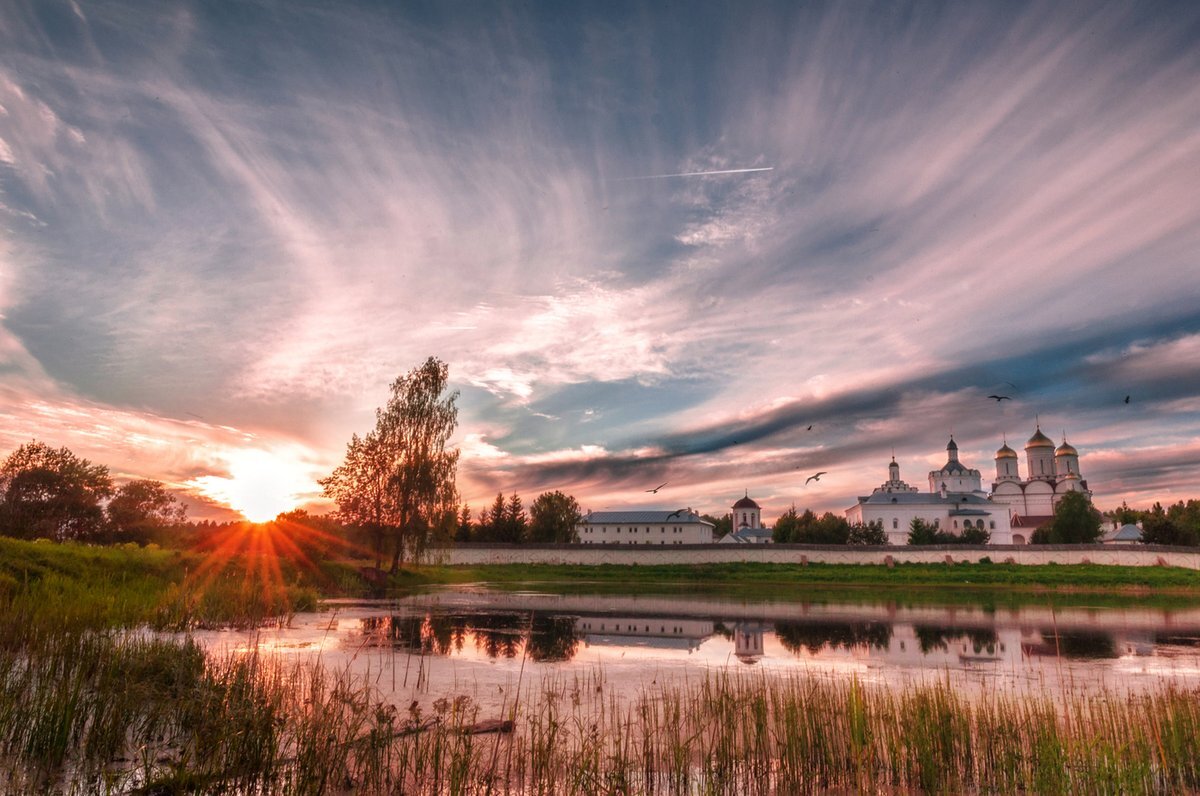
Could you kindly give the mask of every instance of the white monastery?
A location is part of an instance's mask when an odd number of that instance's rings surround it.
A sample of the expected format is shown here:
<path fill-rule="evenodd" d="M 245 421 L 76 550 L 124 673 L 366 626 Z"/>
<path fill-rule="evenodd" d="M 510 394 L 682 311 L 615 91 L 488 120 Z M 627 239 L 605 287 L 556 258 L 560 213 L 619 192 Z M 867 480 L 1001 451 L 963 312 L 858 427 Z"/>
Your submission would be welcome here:
<path fill-rule="evenodd" d="M 1027 544 L 1031 532 L 1052 517 L 1055 503 L 1068 491 L 1079 490 L 1091 495 L 1080 473 L 1078 451 L 1064 440 L 1058 449 L 1039 427 L 1025 446 L 1027 478 L 1020 478 L 1017 453 L 1005 443 L 995 454 L 996 474 L 990 494 L 983 490 L 981 472 L 959 462 L 957 445 L 952 438 L 947 446 L 947 462 L 943 467 L 928 474 L 929 492 L 923 492 L 900 479 L 899 466 L 893 458 L 889 465 L 889 479 L 846 511 L 847 520 L 852 523 L 881 522 L 892 545 L 906 545 L 911 519 L 919 518 L 941 529 L 957 534 L 969 528 L 983 529 L 990 533 L 990 544 Z"/>

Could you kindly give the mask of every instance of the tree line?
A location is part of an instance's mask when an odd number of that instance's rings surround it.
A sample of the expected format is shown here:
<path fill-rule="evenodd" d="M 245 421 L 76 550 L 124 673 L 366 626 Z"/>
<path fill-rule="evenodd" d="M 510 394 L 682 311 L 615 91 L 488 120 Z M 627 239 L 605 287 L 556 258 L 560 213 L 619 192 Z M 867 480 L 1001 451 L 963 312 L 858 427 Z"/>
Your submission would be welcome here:
<path fill-rule="evenodd" d="M 800 512 L 793 506 L 780 516 L 772 530 L 772 540 L 777 543 L 821 544 L 832 545 L 885 545 L 889 543 L 881 522 L 851 524 L 846 518 L 827 511 L 818 517 L 810 508 Z"/>
<path fill-rule="evenodd" d="M 102 543 L 133 542 L 144 544 L 158 540 L 164 530 L 185 523 L 186 510 L 160 481 L 139 478 L 117 486 L 107 467 L 79 457 L 64 447 L 56 449 L 36 440 L 20 446 L 7 457 L 0 469 L 0 533 L 19 538 Z"/>
<path fill-rule="evenodd" d="M 521 497 L 514 492 L 506 498 L 503 493 L 498 493 L 491 507 L 480 511 L 477 519 L 472 519 L 471 507 L 464 505 L 460 511 L 455 540 L 459 542 L 488 542 L 518 544 L 529 543 L 578 543 L 577 527 L 582 518 L 582 513 L 575 497 L 556 491 L 539 494 L 526 514 Z"/>

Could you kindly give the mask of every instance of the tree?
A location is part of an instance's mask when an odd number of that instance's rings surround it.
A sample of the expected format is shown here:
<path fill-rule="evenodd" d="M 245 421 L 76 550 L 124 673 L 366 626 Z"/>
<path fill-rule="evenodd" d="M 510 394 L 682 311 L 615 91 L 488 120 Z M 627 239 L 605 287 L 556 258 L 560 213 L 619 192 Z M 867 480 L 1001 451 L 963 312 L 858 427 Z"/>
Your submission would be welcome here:
<path fill-rule="evenodd" d="M 871 545 L 880 546 L 889 544 L 888 539 L 881 521 L 876 520 L 866 524 L 858 523 L 851 525 L 848 533 L 847 544 L 852 545 Z"/>
<path fill-rule="evenodd" d="M 965 528 L 957 538 L 958 543 L 969 545 L 986 545 L 990 540 L 990 532 L 982 527 L 982 523 L 976 526 Z"/>
<path fill-rule="evenodd" d="M 1059 501 L 1055 508 L 1054 517 L 1049 526 L 1046 536 L 1050 544 L 1088 544 L 1096 542 L 1101 535 L 1101 519 L 1099 513 L 1091 504 L 1086 494 L 1080 491 L 1068 491 Z"/>
<path fill-rule="evenodd" d="M 56 450 L 38 441 L 32 441 L 21 446 L 8 457 L 0 468 L 0 532 L 21 538 L 45 537 L 60 541 L 70 539 L 84 540 L 94 538 L 104 530 L 105 520 L 102 502 L 113 494 L 113 485 L 107 467 L 80 458 L 64 447 Z"/>
<path fill-rule="evenodd" d="M 459 452 L 445 447 L 457 424 L 456 392 L 445 394 L 448 384 L 448 366 L 432 356 L 424 364 L 392 382 L 388 404 L 376 412 L 376 428 L 365 437 L 352 436 L 343 464 L 321 483 L 327 496 L 337 502 L 339 515 L 343 522 L 370 530 L 375 547 L 377 567 L 389 542 L 392 556 L 391 571 L 396 572 L 408 552 L 419 558 L 429 540 L 429 535 L 457 505 L 456 474 Z"/>
<path fill-rule="evenodd" d="M 714 540 L 722 538 L 732 532 L 732 515 L 727 513 L 719 517 L 707 514 L 700 514 L 701 519 L 713 524 L 713 536 Z"/>
<path fill-rule="evenodd" d="M 921 518 L 914 516 L 910 522 L 908 536 L 907 540 L 909 545 L 930 545 L 942 543 L 939 538 L 941 535 L 938 529 Z"/>
<path fill-rule="evenodd" d="M 141 479 L 128 482 L 117 489 L 106 510 L 108 523 L 107 538 L 114 541 L 132 541 L 144 544 L 161 539 L 163 531 L 186 521 L 186 508 L 157 480 Z"/>
<path fill-rule="evenodd" d="M 569 543 L 578 542 L 577 528 L 582 516 L 580 507 L 575 498 L 556 490 L 539 495 L 531 506 L 530 513 L 529 540 L 535 543 Z"/>
<path fill-rule="evenodd" d="M 522 500 L 515 491 L 510 497 L 505 508 L 503 521 L 504 533 L 504 541 L 515 544 L 519 544 L 525 541 L 527 533 L 528 518 L 523 508 Z"/>
<path fill-rule="evenodd" d="M 1141 521 L 1146 512 L 1130 508 L 1124 500 L 1120 507 L 1112 511 L 1110 516 L 1118 526 L 1128 524 L 1135 524 Z"/>
<path fill-rule="evenodd" d="M 472 539 L 474 528 L 472 520 L 472 513 L 468 504 L 463 504 L 460 510 L 455 538 L 455 542 L 470 542 Z"/>
<path fill-rule="evenodd" d="M 776 543 L 791 543 L 796 541 L 802 524 L 794 504 L 778 518 L 772 529 L 772 540 Z"/>
<path fill-rule="evenodd" d="M 1174 517 L 1169 511 L 1164 511 L 1161 505 L 1156 503 L 1152 510 L 1145 513 L 1143 521 L 1143 529 L 1141 541 L 1146 544 L 1178 545 L 1193 546 L 1200 544 L 1200 535 L 1196 530 L 1176 518 L 1183 512 L 1176 512 Z M 1182 502 L 1176 505 L 1182 506 Z"/>

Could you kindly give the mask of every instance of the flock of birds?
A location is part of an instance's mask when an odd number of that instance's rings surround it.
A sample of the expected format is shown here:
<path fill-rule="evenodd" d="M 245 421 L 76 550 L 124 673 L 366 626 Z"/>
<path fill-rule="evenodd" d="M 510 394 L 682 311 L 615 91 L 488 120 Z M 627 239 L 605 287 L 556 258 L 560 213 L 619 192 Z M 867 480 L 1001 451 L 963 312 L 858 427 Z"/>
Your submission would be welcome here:
<path fill-rule="evenodd" d="M 828 471 L 819 471 L 806 478 L 804 485 L 806 486 L 811 482 L 815 481 L 819 482 L 821 476 L 826 475 Z M 999 404 L 1006 400 L 1012 401 L 1011 396 L 998 394 L 993 394 L 986 396 L 990 399 L 994 400 Z M 645 490 L 645 493 L 656 494 L 670 482 L 664 482 L 653 488 Z M 1123 404 L 1130 404 L 1132 395 L 1124 395 Z M 685 510 L 681 509 L 667 516 L 668 518 L 679 515 Z M 812 431 L 815 424 L 811 424 L 806 427 L 806 431 Z M 1012 383 L 1006 382 L 1010 386 L 1016 387 Z M 735 439 L 732 444 L 739 444 Z"/>

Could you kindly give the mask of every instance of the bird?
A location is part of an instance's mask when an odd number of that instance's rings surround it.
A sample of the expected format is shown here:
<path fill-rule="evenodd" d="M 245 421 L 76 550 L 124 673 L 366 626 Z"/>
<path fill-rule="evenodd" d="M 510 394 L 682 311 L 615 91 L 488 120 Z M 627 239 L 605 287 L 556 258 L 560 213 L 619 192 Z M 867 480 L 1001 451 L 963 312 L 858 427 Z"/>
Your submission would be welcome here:
<path fill-rule="evenodd" d="M 827 473 L 827 471 L 820 471 L 806 479 L 805 485 L 814 480 L 819 481 L 821 476 Z"/>
<path fill-rule="evenodd" d="M 672 518 L 683 514 L 687 509 L 679 509 L 667 515 L 668 520 Z"/>
<path fill-rule="evenodd" d="M 811 424 L 807 426 L 806 430 L 808 431 L 812 431 L 813 427 L 813 424 Z"/>
<path fill-rule="evenodd" d="M 993 394 L 988 396 L 988 398 L 996 400 L 998 403 L 1004 400 L 1011 400 L 1011 396 Z"/>
<path fill-rule="evenodd" d="M 652 493 L 656 494 L 660 489 L 667 485 L 668 482 L 664 482 L 656 487 L 652 489 L 644 490 L 648 493 Z"/>
<path fill-rule="evenodd" d="M 1131 400 L 1131 396 L 1130 395 L 1126 395 L 1124 399 L 1124 404 L 1129 404 Z"/>

